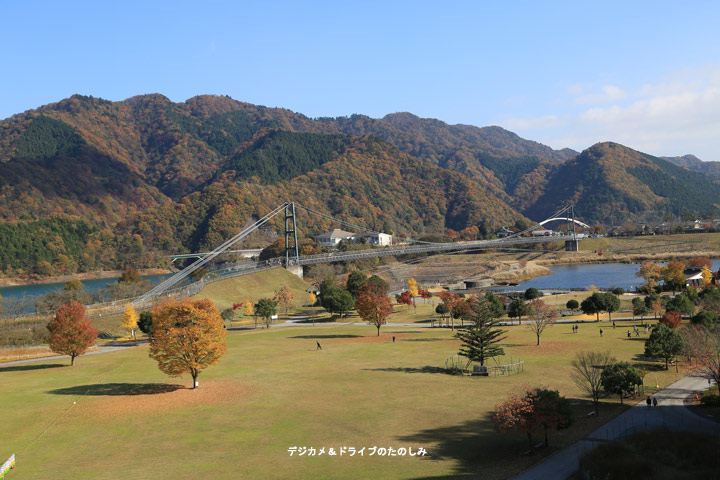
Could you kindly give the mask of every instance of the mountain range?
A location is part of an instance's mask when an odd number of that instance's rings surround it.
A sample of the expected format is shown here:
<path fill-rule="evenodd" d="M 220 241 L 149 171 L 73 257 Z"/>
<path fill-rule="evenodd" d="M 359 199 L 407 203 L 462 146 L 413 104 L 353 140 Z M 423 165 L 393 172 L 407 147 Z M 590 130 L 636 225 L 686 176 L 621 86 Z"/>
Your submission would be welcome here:
<path fill-rule="evenodd" d="M 223 96 L 198 96 L 178 104 L 157 93 L 115 102 L 78 95 L 0 121 L 0 269 L 4 275 L 45 275 L 125 266 L 149 267 L 164 264 L 167 254 L 210 249 L 288 199 L 325 214 L 367 227 L 415 237 L 457 231 L 484 224 L 485 230 L 544 218 L 571 201 L 584 222 L 609 224 L 674 215 L 710 215 L 720 204 L 720 168 L 692 157 L 656 158 L 610 142 L 595 145 L 580 153 L 569 149 L 556 150 L 498 127 L 455 125 L 400 112 L 376 119 L 362 115 L 313 119 L 289 110 L 248 104 Z M 308 237 L 336 226 L 318 216 L 299 217 L 301 234 Z"/>

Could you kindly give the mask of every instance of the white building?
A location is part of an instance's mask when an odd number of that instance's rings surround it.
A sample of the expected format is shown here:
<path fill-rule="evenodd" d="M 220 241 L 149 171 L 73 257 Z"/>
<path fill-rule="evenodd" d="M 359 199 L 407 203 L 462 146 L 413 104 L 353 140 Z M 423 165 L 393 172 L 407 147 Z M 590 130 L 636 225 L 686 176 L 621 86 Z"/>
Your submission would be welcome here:
<path fill-rule="evenodd" d="M 379 246 L 388 246 L 392 245 L 392 235 L 381 233 L 373 234 L 375 233 L 359 234 L 353 233 L 341 230 L 342 229 L 335 229 L 331 232 L 325 233 L 315 237 L 315 240 L 325 247 L 335 247 L 342 241 L 347 241 L 360 242 L 364 239 L 366 243 Z"/>
<path fill-rule="evenodd" d="M 342 241 L 353 240 L 356 234 L 349 232 L 344 231 L 340 229 L 335 229 L 331 232 L 325 233 L 315 237 L 315 240 L 323 246 L 335 247 Z"/>
<path fill-rule="evenodd" d="M 360 241 L 361 238 L 364 238 L 368 244 L 380 246 L 388 246 L 392 245 L 392 235 L 381 233 L 375 234 L 357 234 L 355 238 L 356 241 Z"/>

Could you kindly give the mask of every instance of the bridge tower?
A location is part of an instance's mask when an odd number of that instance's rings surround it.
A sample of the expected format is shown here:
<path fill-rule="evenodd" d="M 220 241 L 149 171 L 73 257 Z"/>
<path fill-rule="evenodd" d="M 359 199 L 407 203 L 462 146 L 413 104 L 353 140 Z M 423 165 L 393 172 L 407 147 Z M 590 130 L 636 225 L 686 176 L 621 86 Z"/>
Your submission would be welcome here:
<path fill-rule="evenodd" d="M 295 206 L 293 201 L 289 203 L 286 203 L 285 210 L 285 267 L 293 273 L 301 277 L 302 277 L 302 266 L 299 265 L 299 254 L 297 236 L 296 223 Z M 300 273 L 296 272 L 299 268 Z"/>
<path fill-rule="evenodd" d="M 570 205 L 570 215 L 566 218 L 568 218 L 568 223 L 572 225 L 572 233 L 573 237 L 572 240 L 567 240 L 565 243 L 565 251 L 573 251 L 575 252 L 579 250 L 578 246 L 578 242 L 576 232 L 576 227 L 574 211 L 574 205 Z M 568 234 L 570 233 L 568 224 Z"/>

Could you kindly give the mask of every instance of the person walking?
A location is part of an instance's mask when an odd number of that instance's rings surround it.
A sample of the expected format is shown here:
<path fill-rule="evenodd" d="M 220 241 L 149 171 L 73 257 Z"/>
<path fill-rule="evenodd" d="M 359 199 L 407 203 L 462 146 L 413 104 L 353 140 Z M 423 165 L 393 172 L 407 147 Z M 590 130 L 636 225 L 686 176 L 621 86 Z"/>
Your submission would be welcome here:
<path fill-rule="evenodd" d="M 627 337 L 630 338 L 631 338 L 631 331 L 629 330 L 627 330 Z"/>
<path fill-rule="evenodd" d="M 648 408 L 650 408 L 652 404 L 652 401 L 650 397 L 647 397 L 646 402 Z"/>
<path fill-rule="evenodd" d="M 395 343 L 396 336 L 395 338 L 394 334 L 392 338 L 393 343 Z"/>
<path fill-rule="evenodd" d="M 658 401 L 656 397 L 652 397 L 652 402 L 654 407 L 658 406 Z"/>
<path fill-rule="evenodd" d="M 613 330 L 614 329 L 616 328 L 616 324 L 614 320 L 612 323 Z"/>
<path fill-rule="evenodd" d="M 601 329 L 599 331 L 601 339 L 603 336 L 603 330 Z"/>
<path fill-rule="evenodd" d="M 319 342 L 320 341 L 316 341 L 317 346 L 316 351 L 318 350 L 322 350 L 322 348 Z"/>

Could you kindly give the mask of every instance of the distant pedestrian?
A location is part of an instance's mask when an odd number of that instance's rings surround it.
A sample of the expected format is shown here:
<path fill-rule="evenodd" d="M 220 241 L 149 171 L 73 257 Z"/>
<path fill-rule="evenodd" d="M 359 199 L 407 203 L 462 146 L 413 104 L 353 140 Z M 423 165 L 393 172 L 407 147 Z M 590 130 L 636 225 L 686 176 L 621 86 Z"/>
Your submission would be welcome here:
<path fill-rule="evenodd" d="M 396 337 L 394 335 L 392 338 L 393 343 L 395 343 L 395 341 Z"/>
<path fill-rule="evenodd" d="M 603 330 L 601 329 L 599 331 L 601 339 L 603 336 Z"/>
<path fill-rule="evenodd" d="M 654 407 L 655 405 L 655 408 L 658 404 L 658 401 L 656 397 L 652 397 L 652 402 Z"/>
<path fill-rule="evenodd" d="M 636 329 L 635 334 L 636 332 L 636 337 L 639 337 L 640 333 L 639 335 L 639 329 Z"/>
<path fill-rule="evenodd" d="M 317 346 L 316 351 L 318 350 L 322 350 L 322 348 L 319 342 L 320 341 L 316 341 Z"/>
<path fill-rule="evenodd" d="M 614 320 L 612 323 L 613 330 L 614 329 L 616 328 L 616 324 Z"/>
<path fill-rule="evenodd" d="M 652 404 L 652 401 L 650 397 L 647 397 L 646 402 L 648 408 L 650 408 Z"/>
<path fill-rule="evenodd" d="M 631 338 L 631 331 L 629 330 L 627 330 L 627 337 L 630 338 Z"/>

